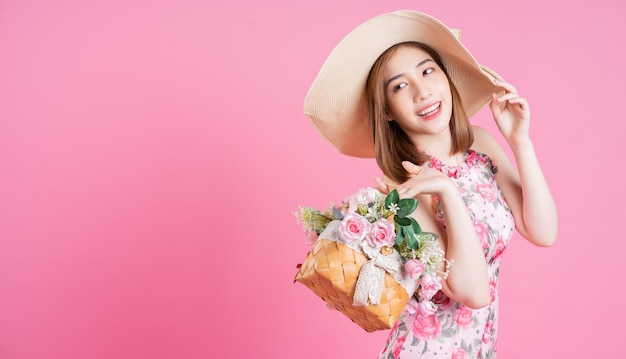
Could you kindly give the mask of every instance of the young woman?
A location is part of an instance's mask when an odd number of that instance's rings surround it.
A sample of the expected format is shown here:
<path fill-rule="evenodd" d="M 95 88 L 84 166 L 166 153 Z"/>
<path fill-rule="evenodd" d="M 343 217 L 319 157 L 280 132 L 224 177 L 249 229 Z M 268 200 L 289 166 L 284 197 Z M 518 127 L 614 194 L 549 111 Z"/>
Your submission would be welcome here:
<path fill-rule="evenodd" d="M 429 15 L 408 11 L 400 11 L 371 19 L 350 33 L 330 55 L 307 96 L 305 112 L 320 132 L 342 152 L 352 156 L 375 157 L 385 176 L 375 182 L 383 193 L 395 187 L 401 196 L 418 198 L 419 205 L 414 215 L 424 230 L 438 234 L 447 259 L 453 263 L 447 276 L 441 276 L 436 284 L 442 289 L 430 300 L 412 298 L 392 330 L 379 358 L 496 358 L 498 274 L 503 252 L 515 229 L 530 242 L 540 246 L 551 246 L 558 236 L 556 207 L 538 162 L 529 133 L 530 112 L 526 100 L 519 96 L 515 88 L 479 65 L 447 27 Z M 496 140 L 484 129 L 470 125 L 468 118 L 488 102 L 498 127 L 515 157 L 516 169 Z"/>

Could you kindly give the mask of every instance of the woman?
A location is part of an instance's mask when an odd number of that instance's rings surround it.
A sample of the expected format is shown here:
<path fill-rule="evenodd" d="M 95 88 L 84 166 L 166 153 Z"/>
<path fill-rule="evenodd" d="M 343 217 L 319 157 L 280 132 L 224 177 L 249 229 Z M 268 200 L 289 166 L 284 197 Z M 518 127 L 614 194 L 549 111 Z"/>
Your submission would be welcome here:
<path fill-rule="evenodd" d="M 425 231 L 436 233 L 447 260 L 453 263 L 447 275 L 439 277 L 436 284 L 442 289 L 432 298 L 412 298 L 392 330 L 379 358 L 496 358 L 498 272 L 503 252 L 515 229 L 530 242 L 540 246 L 553 245 L 557 234 L 556 207 L 538 162 L 529 133 L 530 112 L 527 102 L 517 94 L 515 88 L 479 65 L 447 27 L 429 15 L 408 11 L 400 11 L 371 19 L 346 36 L 330 55 L 307 96 L 304 111 L 321 133 L 343 153 L 360 157 L 375 157 L 385 177 L 375 181 L 382 192 L 395 187 L 401 196 L 417 198 L 420 204 L 413 215 Z M 488 102 L 502 136 L 509 145 L 517 164 L 517 171 L 496 140 L 484 129 L 470 125 L 468 118 Z"/>

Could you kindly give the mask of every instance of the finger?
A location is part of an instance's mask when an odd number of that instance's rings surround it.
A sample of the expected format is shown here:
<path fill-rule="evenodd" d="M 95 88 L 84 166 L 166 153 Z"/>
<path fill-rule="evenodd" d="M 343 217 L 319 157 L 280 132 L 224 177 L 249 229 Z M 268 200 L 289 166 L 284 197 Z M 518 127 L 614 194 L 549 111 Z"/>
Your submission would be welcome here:
<path fill-rule="evenodd" d="M 526 99 L 521 97 L 518 97 L 508 100 L 509 103 L 515 104 L 519 104 L 523 107 L 527 106 L 528 103 Z"/>
<path fill-rule="evenodd" d="M 514 93 L 507 93 L 503 95 L 498 97 L 497 100 L 499 102 L 503 102 L 512 100 L 518 98 L 520 98 L 519 95 L 518 95 Z"/>
<path fill-rule="evenodd" d="M 416 193 L 413 193 L 417 190 L 413 187 L 409 186 L 400 186 L 396 188 L 396 189 L 400 198 L 407 198 L 414 197 L 412 196 Z"/>
<path fill-rule="evenodd" d="M 382 193 L 384 194 L 388 194 L 390 191 L 389 187 L 388 185 L 384 183 L 382 179 L 378 177 L 375 177 L 374 179 L 376 184 L 376 188 Z"/>
<path fill-rule="evenodd" d="M 494 82 L 494 84 L 503 88 L 509 92 L 517 93 L 517 91 L 515 87 L 509 83 L 501 79 L 495 79 Z"/>
<path fill-rule="evenodd" d="M 499 102 L 498 102 L 496 93 L 492 94 L 492 100 L 490 104 L 490 106 L 491 110 L 494 115 L 498 115 L 501 113 L 505 106 L 506 105 Z"/>
<path fill-rule="evenodd" d="M 407 161 L 403 161 L 402 164 L 405 169 L 409 173 L 417 175 L 418 174 L 422 171 L 422 167 L 412 163 L 413 162 Z"/>

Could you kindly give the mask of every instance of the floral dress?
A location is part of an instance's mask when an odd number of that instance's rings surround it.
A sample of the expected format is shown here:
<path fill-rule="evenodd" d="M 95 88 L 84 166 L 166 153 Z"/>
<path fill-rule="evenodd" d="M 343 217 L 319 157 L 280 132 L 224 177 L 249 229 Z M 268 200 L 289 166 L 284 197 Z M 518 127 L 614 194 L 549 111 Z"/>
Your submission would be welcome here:
<path fill-rule="evenodd" d="M 510 210 L 495 180 L 496 167 L 488 156 L 470 149 L 466 154 L 466 159 L 460 166 L 448 166 L 433 157 L 426 165 L 447 174 L 456 184 L 468 209 L 483 248 L 488 268 L 491 303 L 482 309 L 471 309 L 447 297 L 440 290 L 432 300 L 438 307 L 434 314 L 425 316 L 417 313 L 415 298 L 411 299 L 391 331 L 387 342 L 379 355 L 379 359 L 416 358 L 451 358 L 455 359 L 496 358 L 498 294 L 498 276 L 502 255 L 514 231 L 514 221 Z M 437 218 L 445 227 L 445 221 L 440 207 L 437 211 Z"/>

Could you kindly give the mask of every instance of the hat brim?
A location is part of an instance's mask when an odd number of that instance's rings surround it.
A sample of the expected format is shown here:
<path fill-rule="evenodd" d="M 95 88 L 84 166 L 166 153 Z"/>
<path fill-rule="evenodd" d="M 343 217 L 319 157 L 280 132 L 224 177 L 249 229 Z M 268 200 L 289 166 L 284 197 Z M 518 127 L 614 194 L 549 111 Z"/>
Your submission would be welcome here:
<path fill-rule="evenodd" d="M 498 76 L 492 70 L 484 71 L 468 50 L 464 47 L 451 30 L 438 20 L 428 15 L 414 11 L 403 10 L 378 16 L 361 24 L 341 40 L 328 57 L 309 90 L 304 103 L 304 113 L 321 134 L 342 153 L 350 156 L 367 158 L 375 157 L 367 103 L 365 96 L 365 88 L 368 75 L 376 59 L 390 47 L 399 43 L 412 41 L 424 43 L 434 49 L 441 57 L 450 79 L 458 91 L 466 114 L 471 117 L 482 108 L 491 98 L 491 94 L 499 90 L 493 83 L 493 79 Z"/>

